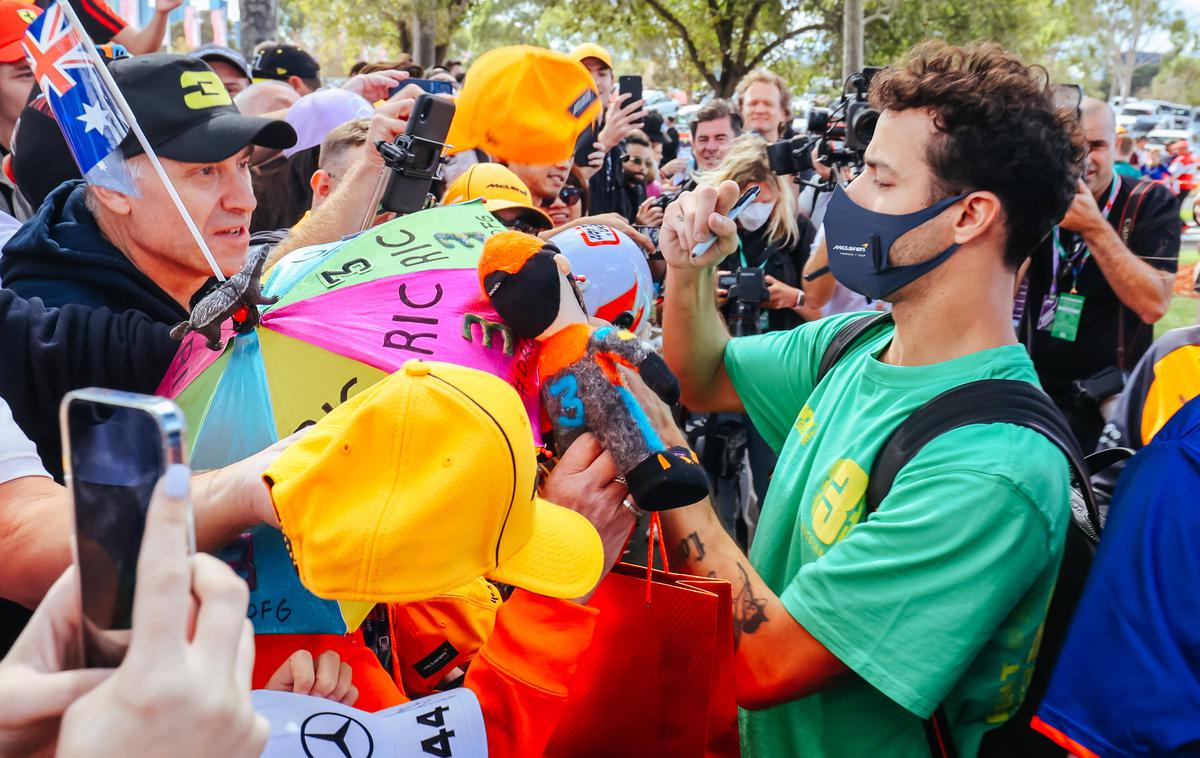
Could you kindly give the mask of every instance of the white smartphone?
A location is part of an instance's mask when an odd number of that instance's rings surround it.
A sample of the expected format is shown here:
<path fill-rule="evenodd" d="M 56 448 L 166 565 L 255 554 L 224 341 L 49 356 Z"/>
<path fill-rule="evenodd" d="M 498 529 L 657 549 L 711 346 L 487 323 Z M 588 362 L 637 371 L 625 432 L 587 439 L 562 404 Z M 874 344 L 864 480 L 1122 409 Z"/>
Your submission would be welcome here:
<path fill-rule="evenodd" d="M 92 388 L 68 392 L 60 406 L 66 484 L 72 493 L 74 518 L 74 558 L 79 572 L 82 614 L 80 647 L 81 663 L 85 668 L 114 667 L 123 659 L 129 640 L 138 560 L 147 512 L 155 486 L 169 465 L 184 462 L 185 418 L 176 403 L 160 397 Z M 191 504 L 187 504 L 189 552 L 196 551 Z"/>

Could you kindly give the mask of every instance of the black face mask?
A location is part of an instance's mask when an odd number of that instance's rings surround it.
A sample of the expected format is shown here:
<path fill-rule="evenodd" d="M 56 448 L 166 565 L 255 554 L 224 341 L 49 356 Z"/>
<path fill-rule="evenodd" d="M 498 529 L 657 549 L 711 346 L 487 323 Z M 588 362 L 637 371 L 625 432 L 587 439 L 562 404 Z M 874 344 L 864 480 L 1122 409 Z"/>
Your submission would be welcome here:
<path fill-rule="evenodd" d="M 938 216 L 948 208 L 966 197 L 967 193 L 944 199 L 924 209 L 912 213 L 899 215 L 879 213 L 860 206 L 840 186 L 835 189 L 823 222 L 831 274 L 844 286 L 873 300 L 880 300 L 919 278 L 943 263 L 958 249 L 959 244 L 952 244 L 929 260 L 913 265 L 891 265 L 888 258 L 890 249 L 901 236 Z"/>

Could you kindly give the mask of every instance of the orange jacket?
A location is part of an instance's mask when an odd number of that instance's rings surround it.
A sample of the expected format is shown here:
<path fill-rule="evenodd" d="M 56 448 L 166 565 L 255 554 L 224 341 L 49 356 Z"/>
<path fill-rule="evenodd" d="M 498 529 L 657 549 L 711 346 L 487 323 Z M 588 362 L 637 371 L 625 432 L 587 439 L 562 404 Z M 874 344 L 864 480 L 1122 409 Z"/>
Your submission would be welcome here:
<path fill-rule="evenodd" d="M 499 610 L 493 632 L 470 665 L 464 684 L 478 696 L 486 725 L 489 755 L 495 758 L 512 758 L 541 755 L 557 725 L 581 654 L 590 644 L 599 611 L 570 601 L 554 599 L 517 589 Z M 277 668 L 296 650 L 309 649 L 315 656 L 326 650 L 335 650 L 354 671 L 354 683 L 361 693 L 355 707 L 372 712 L 408 701 L 398 682 L 379 663 L 373 651 L 365 645 L 360 632 L 343 636 L 326 634 L 256 635 L 256 656 L 252 687 L 262 688 Z"/>

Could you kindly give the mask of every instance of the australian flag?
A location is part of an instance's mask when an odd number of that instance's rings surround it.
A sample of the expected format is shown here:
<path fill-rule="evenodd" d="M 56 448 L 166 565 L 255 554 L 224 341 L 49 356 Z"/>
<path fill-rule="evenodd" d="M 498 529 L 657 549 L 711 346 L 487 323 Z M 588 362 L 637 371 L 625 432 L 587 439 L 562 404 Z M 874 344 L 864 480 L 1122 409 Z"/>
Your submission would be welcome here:
<path fill-rule="evenodd" d="M 100 76 L 87 52 L 93 43 L 73 25 L 61 6 L 65 0 L 55 0 L 29 26 L 22 44 L 37 82 L 44 93 L 83 177 L 89 182 L 132 195 L 136 193 L 118 146 L 131 130 L 115 104 L 114 97 Z"/>

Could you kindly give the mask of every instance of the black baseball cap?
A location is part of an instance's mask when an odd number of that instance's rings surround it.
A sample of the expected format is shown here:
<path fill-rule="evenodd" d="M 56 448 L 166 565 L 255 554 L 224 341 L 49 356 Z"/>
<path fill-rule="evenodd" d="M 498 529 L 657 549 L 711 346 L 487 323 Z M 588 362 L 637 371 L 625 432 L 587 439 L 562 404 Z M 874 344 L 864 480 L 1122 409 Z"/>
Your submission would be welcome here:
<path fill-rule="evenodd" d="M 251 65 L 253 79 L 269 79 L 286 81 L 290 76 L 296 76 L 302 79 L 312 79 L 320 77 L 320 65 L 310 54 L 295 46 L 289 45 L 278 45 L 260 50 L 254 57 Z"/>
<path fill-rule="evenodd" d="M 116 61 L 109 65 L 110 71 L 151 145 L 160 157 L 184 162 L 207 163 L 225 160 L 251 144 L 276 149 L 291 147 L 297 139 L 294 129 L 284 121 L 243 115 L 239 111 L 215 72 L 204 61 L 183 55 L 154 53 Z M 120 146 L 126 159 L 145 152 L 131 133 Z"/>
<path fill-rule="evenodd" d="M 225 62 L 233 66 L 248 79 L 252 78 L 250 68 L 244 57 L 237 51 L 226 46 L 208 43 L 188 53 L 189 57 L 195 58 L 206 61 L 216 60 Z"/>

